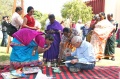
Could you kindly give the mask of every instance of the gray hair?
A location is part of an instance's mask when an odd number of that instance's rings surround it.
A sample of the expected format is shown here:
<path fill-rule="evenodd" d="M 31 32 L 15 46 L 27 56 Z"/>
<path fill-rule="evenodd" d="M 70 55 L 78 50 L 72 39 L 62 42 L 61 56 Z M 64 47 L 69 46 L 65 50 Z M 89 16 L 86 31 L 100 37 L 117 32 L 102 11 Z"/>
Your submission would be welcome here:
<path fill-rule="evenodd" d="M 82 42 L 82 37 L 78 36 L 74 36 L 71 41 L 73 43 Z"/>

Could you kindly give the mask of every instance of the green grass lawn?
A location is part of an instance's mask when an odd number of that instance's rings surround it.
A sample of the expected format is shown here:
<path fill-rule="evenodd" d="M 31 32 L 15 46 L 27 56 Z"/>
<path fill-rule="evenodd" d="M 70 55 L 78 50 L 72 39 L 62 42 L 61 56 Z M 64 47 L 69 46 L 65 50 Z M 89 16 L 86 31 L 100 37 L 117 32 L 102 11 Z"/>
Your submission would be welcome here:
<path fill-rule="evenodd" d="M 116 46 L 115 51 L 115 61 L 103 59 L 95 64 L 98 66 L 120 66 L 120 48 L 117 48 Z M 7 62 L 8 65 L 9 63 L 9 58 L 11 50 L 11 47 L 8 54 L 6 53 L 6 49 L 8 48 L 4 47 L 0 47 L 0 64 L 5 64 Z M 40 54 L 41 59 L 42 58 L 42 54 Z M 0 39 L 0 41 L 1 41 L 1 40 Z"/>
<path fill-rule="evenodd" d="M 0 62 L 5 62 L 3 61 L 9 60 L 10 52 L 11 52 L 11 48 L 10 48 L 9 52 L 10 51 L 7 55 L 6 50 L 8 48 L 4 47 L 0 47 Z"/>

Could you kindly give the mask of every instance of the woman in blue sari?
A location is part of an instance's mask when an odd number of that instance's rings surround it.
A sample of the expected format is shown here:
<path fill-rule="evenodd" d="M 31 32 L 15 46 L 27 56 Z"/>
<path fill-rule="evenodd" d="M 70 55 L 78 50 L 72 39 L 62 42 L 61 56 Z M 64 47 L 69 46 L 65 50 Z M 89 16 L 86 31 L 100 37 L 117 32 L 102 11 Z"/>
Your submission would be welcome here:
<path fill-rule="evenodd" d="M 12 51 L 10 57 L 10 61 L 11 69 L 15 69 L 24 67 L 25 66 L 38 66 L 42 65 L 42 61 L 39 61 L 39 53 L 41 53 L 47 51 L 50 47 L 52 45 L 50 45 L 53 41 L 53 37 L 50 35 L 46 35 L 44 38 L 44 34 L 41 32 L 35 31 L 37 30 L 33 30 L 26 28 L 22 28 L 24 29 L 21 29 L 15 33 L 13 35 L 14 38 L 11 44 L 12 48 Z M 44 46 L 47 45 L 47 47 Z"/>
<path fill-rule="evenodd" d="M 50 49 L 45 52 L 43 56 L 45 62 L 52 62 L 57 60 L 58 59 L 59 49 L 59 45 L 61 40 L 61 36 L 60 32 L 62 31 L 62 27 L 60 23 L 55 20 L 55 16 L 52 14 L 50 15 L 49 16 L 50 24 L 48 25 L 46 29 L 46 33 L 51 34 L 54 38 L 54 40 L 52 44 L 51 45 Z"/>

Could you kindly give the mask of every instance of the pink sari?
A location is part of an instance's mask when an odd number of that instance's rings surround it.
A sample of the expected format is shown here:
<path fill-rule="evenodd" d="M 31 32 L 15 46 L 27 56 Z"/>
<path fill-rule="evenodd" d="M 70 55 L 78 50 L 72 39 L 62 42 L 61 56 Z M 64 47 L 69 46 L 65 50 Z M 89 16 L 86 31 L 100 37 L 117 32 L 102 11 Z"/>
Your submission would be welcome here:
<path fill-rule="evenodd" d="M 93 45 L 95 54 L 97 59 L 101 59 L 104 55 L 104 53 L 106 42 L 111 33 L 115 28 L 108 20 L 103 20 L 99 22 L 95 25 L 95 29 L 94 29 L 92 34 L 90 43 Z"/>

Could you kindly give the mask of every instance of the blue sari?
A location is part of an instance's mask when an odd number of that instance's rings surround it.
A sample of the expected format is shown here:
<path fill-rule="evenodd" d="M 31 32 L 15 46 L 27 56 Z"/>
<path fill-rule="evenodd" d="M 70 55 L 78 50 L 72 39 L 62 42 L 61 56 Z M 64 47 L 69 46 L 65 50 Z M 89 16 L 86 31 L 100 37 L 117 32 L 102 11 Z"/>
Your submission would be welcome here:
<path fill-rule="evenodd" d="M 44 48 L 45 40 L 45 38 L 41 35 L 44 33 L 40 32 L 35 31 L 37 30 L 33 30 L 26 28 L 22 28 L 24 29 L 21 29 L 13 34 L 14 39 L 13 40 L 11 43 L 12 49 L 12 51 L 10 57 L 10 65 L 15 68 L 24 67 L 24 66 L 28 66 L 32 65 L 33 66 L 37 66 L 42 64 L 43 63 L 39 61 L 39 57 L 38 53 L 39 54 L 37 49 L 40 45 L 41 48 Z"/>
<path fill-rule="evenodd" d="M 35 47 L 39 46 L 32 40 L 27 46 L 22 45 L 22 44 L 19 40 L 18 41 L 15 37 L 12 42 L 14 45 L 12 45 L 12 51 L 10 57 L 10 63 L 14 65 L 15 67 L 22 66 L 20 67 L 24 66 L 33 65 L 31 64 L 37 65 L 39 61 L 38 60 L 39 58 L 38 51 L 36 51 L 35 55 L 32 55 L 32 53 L 34 49 L 34 47 Z"/>

